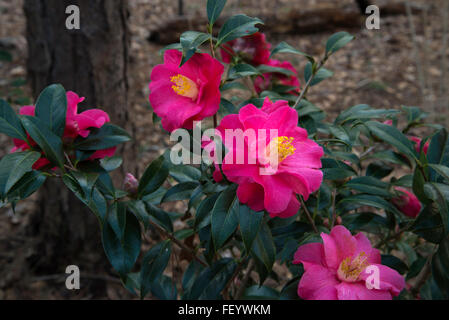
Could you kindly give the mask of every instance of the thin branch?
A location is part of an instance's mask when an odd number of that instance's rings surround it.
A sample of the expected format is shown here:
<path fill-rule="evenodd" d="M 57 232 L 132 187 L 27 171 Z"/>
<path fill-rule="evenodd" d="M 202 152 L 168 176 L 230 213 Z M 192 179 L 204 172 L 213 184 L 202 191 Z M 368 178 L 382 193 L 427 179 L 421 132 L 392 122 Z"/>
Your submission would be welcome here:
<path fill-rule="evenodd" d="M 250 278 L 250 276 L 255 264 L 253 259 L 251 259 L 245 272 L 245 274 L 242 280 L 242 282 L 238 289 L 238 290 L 234 298 L 234 300 L 239 300 L 243 294 L 247 284 Z"/>
<path fill-rule="evenodd" d="M 310 86 L 317 73 L 324 65 L 328 58 L 328 57 L 326 54 L 322 60 L 321 60 L 313 73 L 307 82 L 300 94 L 293 107 L 294 108 L 296 108 L 307 93 Z"/>
<path fill-rule="evenodd" d="M 236 268 L 236 269 L 231 277 L 228 281 L 223 291 L 223 296 L 225 300 L 230 300 L 229 291 L 230 288 L 235 279 L 239 274 L 241 270 L 242 269 L 246 259 L 242 259 L 242 260 L 238 265 Z"/>
<path fill-rule="evenodd" d="M 302 207 L 304 210 L 308 219 L 312 226 L 315 233 L 319 233 L 319 232 L 311 215 L 302 197 L 302 196 L 297 195 L 299 196 L 297 196 L 301 203 Z"/>
<path fill-rule="evenodd" d="M 207 267 L 208 265 L 205 261 L 196 255 L 196 252 L 177 239 L 170 233 L 155 223 L 151 221 L 149 221 L 150 224 L 158 230 L 158 232 L 168 238 L 182 249 L 188 253 L 196 260 L 204 266 Z"/>

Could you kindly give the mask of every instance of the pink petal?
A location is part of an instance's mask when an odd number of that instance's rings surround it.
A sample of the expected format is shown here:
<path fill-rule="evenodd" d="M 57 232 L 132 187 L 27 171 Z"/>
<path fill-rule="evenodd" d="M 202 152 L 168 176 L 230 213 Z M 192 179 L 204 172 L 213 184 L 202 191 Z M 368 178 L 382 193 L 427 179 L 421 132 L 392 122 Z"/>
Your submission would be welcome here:
<path fill-rule="evenodd" d="M 326 261 L 328 266 L 337 270 L 342 260 L 348 257 L 352 257 L 356 249 L 357 243 L 355 239 L 351 234 L 345 227 L 338 225 L 333 228 L 330 234 L 320 233 L 323 240 L 325 256 L 326 256 Z"/>
<path fill-rule="evenodd" d="M 318 265 L 311 265 L 308 269 L 303 275 L 299 283 L 298 288 L 298 294 L 302 299 L 309 300 L 337 300 L 337 291 L 335 287 L 339 282 L 336 277 L 334 273 L 328 269 Z"/>
<path fill-rule="evenodd" d="M 313 265 L 318 265 L 324 267 L 325 265 L 324 249 L 323 244 L 319 243 L 309 243 L 299 247 L 295 253 L 293 263 L 296 264 L 302 263 L 306 271 Z"/>
<path fill-rule="evenodd" d="M 379 264 L 370 264 L 379 268 L 380 283 L 380 290 L 385 290 L 390 292 L 392 296 L 397 296 L 403 290 L 405 286 L 405 282 L 404 277 L 400 275 L 397 271 L 386 266 Z M 365 271 L 360 274 L 359 278 L 364 281 L 371 275 Z"/>
<path fill-rule="evenodd" d="M 347 283 L 343 282 L 336 287 L 338 294 L 338 300 L 392 300 L 391 294 L 387 291 L 381 290 L 369 289 L 362 283 Z"/>
<path fill-rule="evenodd" d="M 241 203 L 246 204 L 254 211 L 260 211 L 264 210 L 264 203 L 263 199 L 264 195 L 263 188 L 259 184 L 255 183 L 243 183 L 239 185 L 237 191 L 237 195 Z"/>

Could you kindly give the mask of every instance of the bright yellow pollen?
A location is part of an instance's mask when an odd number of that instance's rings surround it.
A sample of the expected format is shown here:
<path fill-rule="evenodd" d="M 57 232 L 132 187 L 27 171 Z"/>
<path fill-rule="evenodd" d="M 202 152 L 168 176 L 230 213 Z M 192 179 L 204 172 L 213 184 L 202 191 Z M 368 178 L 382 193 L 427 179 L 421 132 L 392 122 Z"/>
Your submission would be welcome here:
<path fill-rule="evenodd" d="M 180 74 L 170 77 L 170 81 L 175 84 L 171 87 L 173 89 L 175 93 L 182 96 L 192 98 L 190 99 L 195 100 L 198 96 L 198 88 L 195 82 L 194 82 L 190 79 Z"/>
<path fill-rule="evenodd" d="M 339 279 L 344 281 L 353 282 L 357 281 L 360 274 L 368 265 L 367 259 L 369 259 L 364 252 L 360 252 L 356 258 L 352 259 L 352 257 L 348 257 L 342 261 L 339 267 L 338 272 Z"/>
<path fill-rule="evenodd" d="M 273 140 L 278 149 L 278 155 L 279 161 L 283 161 L 284 160 L 289 156 L 295 153 L 296 148 L 292 145 L 294 138 L 292 137 L 281 136 L 281 137 L 274 138 Z"/>

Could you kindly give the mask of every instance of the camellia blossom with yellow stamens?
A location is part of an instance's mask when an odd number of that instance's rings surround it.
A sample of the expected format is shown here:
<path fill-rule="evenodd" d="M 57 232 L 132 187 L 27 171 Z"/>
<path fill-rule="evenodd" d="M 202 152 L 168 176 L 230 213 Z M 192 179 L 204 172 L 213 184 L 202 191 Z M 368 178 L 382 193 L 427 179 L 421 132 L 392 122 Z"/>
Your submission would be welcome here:
<path fill-rule="evenodd" d="M 297 193 L 307 200 L 310 194 L 320 188 L 323 178 L 321 159 L 324 150 L 315 142 L 309 139 L 306 130 L 298 126 L 298 113 L 284 101 L 273 102 L 266 98 L 263 107 L 259 109 L 251 104 L 245 106 L 240 109 L 239 114 L 225 115 L 217 129 L 217 135 L 221 136 L 225 147 L 228 151 L 223 159 L 222 170 L 228 180 L 238 184 L 237 195 L 240 201 L 256 211 L 266 210 L 273 217 L 287 218 L 296 214 L 301 206 L 297 198 Z M 214 176 L 215 180 L 222 180 L 221 172 L 217 164 Z M 226 137 L 227 129 L 237 134 L 231 139 Z M 243 157 L 243 161 L 238 161 L 239 155 Z M 254 138 L 250 139 L 250 133 L 254 134 Z M 270 132 L 277 132 L 273 137 Z"/>
<path fill-rule="evenodd" d="M 219 88 L 224 68 L 222 64 L 208 54 L 204 53 L 196 53 L 184 64 L 179 68 L 182 57 L 182 53 L 176 50 L 167 50 L 164 55 L 164 64 L 158 65 L 154 67 L 151 74 L 150 93 L 149 99 L 154 112 L 161 118 L 161 122 L 164 129 L 171 132 L 179 128 L 192 129 L 194 121 L 199 121 L 212 116 L 218 112 L 221 97 Z"/>
<path fill-rule="evenodd" d="M 396 271 L 381 264 L 381 256 L 379 250 L 372 248 L 370 241 L 361 232 L 354 236 L 343 226 L 334 226 L 329 235 L 321 232 L 322 243 L 310 243 L 300 246 L 294 256 L 293 264 L 298 264 L 302 263 L 305 271 L 298 285 L 298 294 L 302 299 L 311 300 L 390 300 L 401 292 L 405 286 L 405 279 Z M 375 281 L 370 281 L 370 276 Z M 378 277 L 377 281 L 373 277 Z"/>

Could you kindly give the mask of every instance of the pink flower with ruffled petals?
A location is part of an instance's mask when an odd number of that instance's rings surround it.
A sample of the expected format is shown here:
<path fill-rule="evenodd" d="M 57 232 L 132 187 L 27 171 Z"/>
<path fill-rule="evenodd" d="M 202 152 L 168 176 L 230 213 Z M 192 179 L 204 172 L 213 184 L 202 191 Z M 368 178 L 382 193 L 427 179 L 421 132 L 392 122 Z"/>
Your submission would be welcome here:
<path fill-rule="evenodd" d="M 269 60 L 271 44 L 266 41 L 265 34 L 258 32 L 257 33 L 230 41 L 223 45 L 221 50 L 221 54 L 223 62 L 227 63 L 231 63 L 232 57 L 237 55 L 241 57 L 245 62 L 255 65 L 267 64 Z"/>
<path fill-rule="evenodd" d="M 405 279 L 396 271 L 381 264 L 381 257 L 379 251 L 371 246 L 370 241 L 362 233 L 352 236 L 349 230 L 342 226 L 335 226 L 329 234 L 321 233 L 322 243 L 311 243 L 300 246 L 294 256 L 293 264 L 298 264 L 302 263 L 305 271 L 298 285 L 298 295 L 304 300 L 390 300 L 399 294 L 405 286 Z M 379 279 L 376 287 L 366 285 L 373 273 L 370 268 L 377 268 Z"/>
<path fill-rule="evenodd" d="M 391 199 L 392 203 L 403 213 L 407 216 L 412 218 L 416 218 L 419 214 L 421 210 L 422 206 L 419 200 L 416 195 L 406 189 L 399 187 L 394 187 L 395 190 L 399 191 L 400 195 Z"/>
<path fill-rule="evenodd" d="M 211 117 L 218 111 L 221 97 L 219 88 L 224 68 L 222 64 L 217 60 L 212 58 L 209 54 L 196 53 L 181 67 L 179 67 L 182 57 L 182 53 L 176 50 L 167 50 L 164 55 L 164 64 L 155 66 L 151 74 L 150 93 L 149 99 L 155 113 L 161 118 L 161 122 L 164 129 L 171 132 L 179 128 L 192 129 L 194 121 L 199 121 L 207 117 Z"/>
<path fill-rule="evenodd" d="M 267 73 L 262 76 L 255 78 L 254 83 L 257 94 L 265 90 L 269 90 L 272 83 L 287 86 L 294 87 L 296 88 L 288 93 L 293 94 L 298 94 L 300 91 L 300 83 L 298 77 L 297 71 L 290 62 L 286 61 L 271 60 L 266 64 L 273 67 L 282 68 L 293 72 L 293 75 L 287 75 L 280 73 Z"/>
<path fill-rule="evenodd" d="M 419 138 L 414 136 L 409 136 L 408 139 L 415 143 L 415 148 L 416 152 L 420 153 L 421 149 L 421 145 L 422 139 Z M 428 150 L 430 142 L 428 141 L 427 141 L 423 148 L 423 153 L 427 155 Z"/>
<path fill-rule="evenodd" d="M 301 206 L 296 195 L 300 194 L 307 200 L 310 194 L 319 189 L 322 182 L 321 159 L 324 150 L 316 143 L 309 139 L 306 129 L 298 127 L 298 114 L 293 108 L 289 107 L 286 101 L 278 101 L 274 103 L 266 98 L 263 107 L 259 109 L 251 104 L 244 106 L 239 113 L 225 116 L 217 128 L 217 134 L 222 137 L 223 142 L 228 151 L 223 160 L 222 169 L 227 179 L 238 184 L 237 195 L 240 201 L 256 211 L 266 210 L 273 217 L 287 218 L 296 214 Z M 227 134 L 227 129 L 236 134 L 236 143 Z M 213 177 L 219 180 L 222 174 L 217 169 Z M 250 135 L 254 133 L 253 138 L 250 139 L 244 135 Z M 275 135 L 271 135 L 271 131 L 277 131 Z"/>
<path fill-rule="evenodd" d="M 86 138 L 90 133 L 90 128 L 101 128 L 105 123 L 111 121 L 107 113 L 99 109 L 90 109 L 78 114 L 78 104 L 85 100 L 82 96 L 81 99 L 77 94 L 71 91 L 66 92 L 67 100 L 66 124 L 63 136 L 65 142 L 72 141 L 79 136 Z M 38 145 L 27 133 L 29 144 L 30 142 L 31 146 L 24 141 L 19 139 L 13 139 L 15 147 L 10 151 L 12 152 L 29 150 L 29 149 Z M 101 159 L 105 157 L 110 157 L 114 155 L 116 147 L 95 151 L 89 158 L 88 160 Z M 20 115 L 35 116 L 35 106 L 24 106 L 19 110 Z M 38 170 L 51 163 L 46 157 L 42 157 L 33 165 L 33 169 Z"/>

